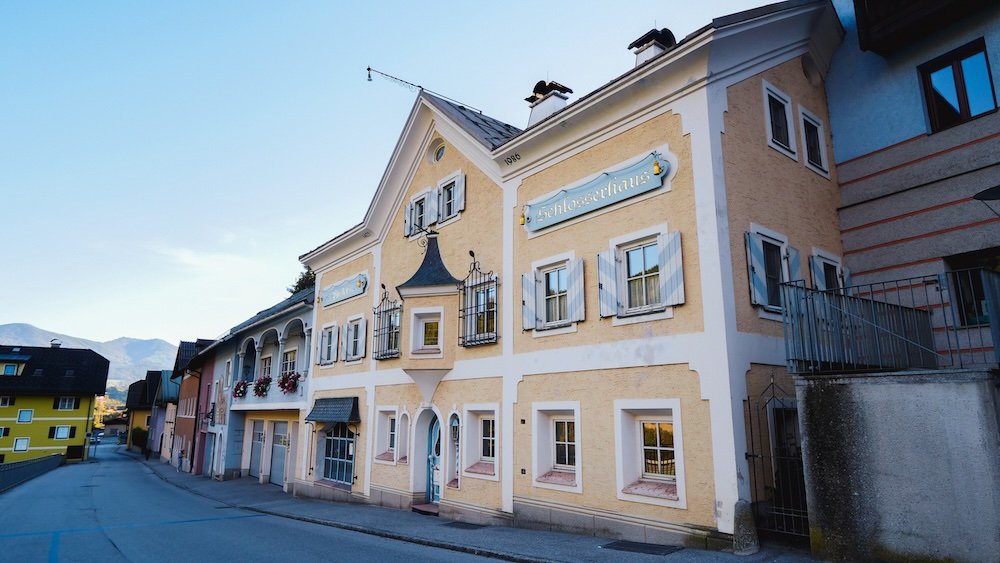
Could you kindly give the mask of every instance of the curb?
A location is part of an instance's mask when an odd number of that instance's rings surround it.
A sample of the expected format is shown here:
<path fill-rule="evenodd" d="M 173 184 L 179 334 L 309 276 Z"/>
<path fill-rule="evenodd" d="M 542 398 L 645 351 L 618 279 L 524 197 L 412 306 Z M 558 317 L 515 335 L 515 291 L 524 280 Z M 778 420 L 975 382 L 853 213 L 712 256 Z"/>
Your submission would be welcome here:
<path fill-rule="evenodd" d="M 192 489 L 184 485 L 171 481 L 155 469 L 149 467 L 150 471 L 160 479 L 165 482 L 190 493 L 231 507 L 258 513 L 330 527 L 398 541 L 442 549 L 517 563 L 564 563 L 560 560 L 529 557 L 506 552 L 417 537 L 374 528 L 370 528 L 339 522 L 248 506 L 228 503 Z M 136 458 L 126 452 L 116 452 L 148 467 L 144 460 Z"/>

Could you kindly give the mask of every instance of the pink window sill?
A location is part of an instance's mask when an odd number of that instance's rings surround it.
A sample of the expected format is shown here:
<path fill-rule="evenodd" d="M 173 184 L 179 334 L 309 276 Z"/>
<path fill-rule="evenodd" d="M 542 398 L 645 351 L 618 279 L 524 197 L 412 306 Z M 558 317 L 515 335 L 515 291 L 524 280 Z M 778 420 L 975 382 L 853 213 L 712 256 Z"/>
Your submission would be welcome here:
<path fill-rule="evenodd" d="M 393 461 L 394 453 L 390 451 L 388 451 L 381 454 L 377 455 L 375 459 L 377 460 L 384 461 Z"/>
<path fill-rule="evenodd" d="M 542 475 L 536 479 L 537 482 L 567 486 L 576 486 L 576 473 L 562 470 L 552 470 Z"/>
<path fill-rule="evenodd" d="M 641 479 L 630 484 L 623 489 L 622 493 L 644 496 L 669 500 L 678 500 L 676 483 Z"/>
<path fill-rule="evenodd" d="M 467 468 L 466 467 L 466 472 L 471 473 L 485 475 L 495 475 L 495 468 L 493 462 L 478 462 Z"/>

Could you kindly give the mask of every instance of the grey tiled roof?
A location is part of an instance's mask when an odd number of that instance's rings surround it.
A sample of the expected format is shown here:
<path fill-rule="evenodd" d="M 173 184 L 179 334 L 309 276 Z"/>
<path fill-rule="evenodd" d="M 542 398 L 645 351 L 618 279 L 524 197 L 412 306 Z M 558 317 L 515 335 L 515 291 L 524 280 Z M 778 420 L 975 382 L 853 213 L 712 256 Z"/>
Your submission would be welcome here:
<path fill-rule="evenodd" d="M 483 113 L 449 101 L 424 91 L 420 94 L 482 144 L 491 150 L 500 146 L 521 133 L 520 129 L 483 114 Z"/>
<path fill-rule="evenodd" d="M 436 235 L 428 235 L 424 258 L 420 266 L 410 279 L 397 286 L 397 292 L 399 288 L 428 287 L 459 284 L 461 280 L 454 277 L 443 263 L 440 253 Z"/>
<path fill-rule="evenodd" d="M 325 398 L 317 399 L 313 408 L 305 419 L 308 421 L 323 422 L 346 422 L 361 423 L 358 406 L 358 397 L 339 397 L 337 398 Z"/>

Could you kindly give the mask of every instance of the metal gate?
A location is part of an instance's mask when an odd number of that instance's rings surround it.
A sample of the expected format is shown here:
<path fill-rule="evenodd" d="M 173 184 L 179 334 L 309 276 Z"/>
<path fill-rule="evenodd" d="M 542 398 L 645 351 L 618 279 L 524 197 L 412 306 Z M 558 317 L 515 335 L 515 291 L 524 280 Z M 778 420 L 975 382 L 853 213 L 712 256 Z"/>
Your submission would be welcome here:
<path fill-rule="evenodd" d="M 808 537 L 809 531 L 797 406 L 794 395 L 782 389 L 772 381 L 759 397 L 748 397 L 746 404 L 746 417 L 748 440 L 747 456 L 751 482 L 751 492 L 755 523 L 759 531 L 794 537 Z"/>

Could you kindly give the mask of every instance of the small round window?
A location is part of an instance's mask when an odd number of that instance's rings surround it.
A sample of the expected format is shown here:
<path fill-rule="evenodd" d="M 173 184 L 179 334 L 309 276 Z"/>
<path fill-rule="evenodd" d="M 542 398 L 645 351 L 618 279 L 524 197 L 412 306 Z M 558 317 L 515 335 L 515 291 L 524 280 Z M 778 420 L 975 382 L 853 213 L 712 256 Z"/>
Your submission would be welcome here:
<path fill-rule="evenodd" d="M 438 162 L 444 157 L 445 153 L 445 145 L 442 143 L 436 146 L 432 154 L 432 158 L 434 162 Z"/>

